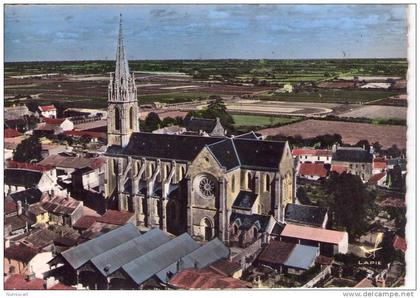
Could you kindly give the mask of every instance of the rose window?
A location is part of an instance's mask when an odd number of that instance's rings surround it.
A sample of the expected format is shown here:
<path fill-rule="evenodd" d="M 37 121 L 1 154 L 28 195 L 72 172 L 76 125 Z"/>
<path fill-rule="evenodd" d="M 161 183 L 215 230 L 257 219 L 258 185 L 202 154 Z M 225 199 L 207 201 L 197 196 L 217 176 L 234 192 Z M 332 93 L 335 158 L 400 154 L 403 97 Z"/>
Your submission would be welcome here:
<path fill-rule="evenodd" d="M 208 198 L 214 195 L 215 193 L 215 184 L 212 180 L 207 177 L 204 177 L 200 180 L 199 185 L 199 189 L 201 193 L 203 196 Z"/>

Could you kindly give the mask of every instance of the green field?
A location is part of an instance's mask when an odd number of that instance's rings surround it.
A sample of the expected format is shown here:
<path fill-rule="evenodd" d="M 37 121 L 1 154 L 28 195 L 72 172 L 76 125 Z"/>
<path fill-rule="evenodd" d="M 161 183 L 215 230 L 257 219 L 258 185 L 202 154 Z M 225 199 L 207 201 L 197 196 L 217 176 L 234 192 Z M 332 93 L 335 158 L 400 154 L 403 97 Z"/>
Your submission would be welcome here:
<path fill-rule="evenodd" d="M 267 126 L 278 126 L 292 123 L 298 121 L 302 119 L 301 117 L 291 117 L 271 116 L 249 115 L 232 115 L 234 122 L 234 127 L 245 127 L 243 126 L 252 127 L 259 127 L 259 128 Z"/>
<path fill-rule="evenodd" d="M 181 72 L 190 75 L 196 79 L 207 79 L 223 80 L 231 82 L 256 82 L 261 83 L 274 82 L 278 83 L 307 81 L 317 82 L 339 76 L 352 76 L 356 75 L 363 76 L 375 75 L 394 76 L 405 76 L 408 65 L 407 59 L 335 59 L 313 60 L 274 60 L 258 59 L 252 60 L 225 59 L 221 60 L 149 60 L 145 61 L 137 60 L 129 61 L 131 71 Z M 115 70 L 115 61 L 61 61 L 59 62 L 26 62 L 4 63 L 5 76 L 47 73 L 84 74 L 105 74 Z"/>

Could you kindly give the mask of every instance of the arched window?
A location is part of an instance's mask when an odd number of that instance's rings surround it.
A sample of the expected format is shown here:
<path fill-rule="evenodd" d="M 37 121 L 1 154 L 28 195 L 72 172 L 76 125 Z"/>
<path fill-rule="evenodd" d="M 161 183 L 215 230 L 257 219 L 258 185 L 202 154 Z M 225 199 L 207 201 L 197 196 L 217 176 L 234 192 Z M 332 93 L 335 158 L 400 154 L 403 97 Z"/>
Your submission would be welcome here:
<path fill-rule="evenodd" d="M 164 168 L 164 179 L 168 179 L 170 173 L 170 169 L 169 165 L 165 165 Z"/>
<path fill-rule="evenodd" d="M 235 192 L 235 183 L 236 183 L 235 179 L 235 175 L 232 175 L 231 186 L 231 192 Z"/>
<path fill-rule="evenodd" d="M 134 125 L 134 111 L 133 107 L 130 107 L 129 114 L 129 121 L 130 129 L 133 129 Z"/>
<path fill-rule="evenodd" d="M 115 158 L 113 161 L 113 171 L 115 175 L 118 175 L 119 173 L 118 166 L 118 162 Z"/>
<path fill-rule="evenodd" d="M 148 166 L 149 172 L 148 178 L 151 178 L 153 174 L 154 170 L 154 168 L 155 168 L 153 163 L 151 161 Z"/>
<path fill-rule="evenodd" d="M 238 235 L 239 231 L 239 228 L 235 222 L 233 225 L 233 235 L 236 235 L 234 236 Z"/>
<path fill-rule="evenodd" d="M 258 239 L 258 231 L 257 227 L 254 226 L 253 229 L 253 237 L 254 241 Z"/>
<path fill-rule="evenodd" d="M 115 111 L 114 112 L 115 116 L 114 118 L 115 128 L 116 130 L 120 130 L 121 126 L 120 119 L 120 112 L 118 108 L 119 107 L 115 107 Z"/>
<path fill-rule="evenodd" d="M 133 172 L 134 172 L 133 176 L 137 176 L 139 172 L 140 166 L 139 167 L 139 162 L 135 161 L 133 161 L 133 165 L 134 167 Z"/>
<path fill-rule="evenodd" d="M 264 184 L 264 188 L 266 192 L 269 192 L 270 190 L 270 177 L 267 173 L 265 176 Z"/>
<path fill-rule="evenodd" d="M 252 175 L 249 171 L 247 174 L 247 187 L 248 189 L 252 189 Z"/>

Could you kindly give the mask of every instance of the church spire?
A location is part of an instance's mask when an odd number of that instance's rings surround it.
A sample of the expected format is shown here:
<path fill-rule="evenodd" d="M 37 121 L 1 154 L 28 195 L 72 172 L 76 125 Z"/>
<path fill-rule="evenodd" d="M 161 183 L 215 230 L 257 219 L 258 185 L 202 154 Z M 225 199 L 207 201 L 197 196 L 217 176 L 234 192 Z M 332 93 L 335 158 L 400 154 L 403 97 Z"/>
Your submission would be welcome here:
<path fill-rule="evenodd" d="M 119 34 L 118 41 L 116 60 L 116 64 L 115 75 L 116 79 L 123 84 L 123 82 L 127 82 L 127 81 L 130 76 L 128 64 L 125 54 L 123 39 L 122 18 L 122 14 L 120 14 Z"/>

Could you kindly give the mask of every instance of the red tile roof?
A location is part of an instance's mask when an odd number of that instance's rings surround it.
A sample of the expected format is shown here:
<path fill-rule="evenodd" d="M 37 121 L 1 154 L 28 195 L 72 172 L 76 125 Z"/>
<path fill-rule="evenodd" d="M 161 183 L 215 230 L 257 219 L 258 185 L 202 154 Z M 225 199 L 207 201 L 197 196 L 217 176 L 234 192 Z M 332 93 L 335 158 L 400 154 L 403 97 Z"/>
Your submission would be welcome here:
<path fill-rule="evenodd" d="M 57 284 L 48 289 L 49 290 L 76 290 L 76 288 L 74 287 L 65 285 L 61 283 L 57 283 Z"/>
<path fill-rule="evenodd" d="M 34 163 L 27 163 L 19 162 L 12 160 L 8 161 L 7 162 L 7 168 L 11 168 L 26 169 L 34 170 L 44 172 L 49 171 L 55 167 L 48 165 L 42 165 Z"/>
<path fill-rule="evenodd" d="M 353 287 L 358 288 L 372 288 L 376 287 L 373 282 L 373 281 L 366 277 Z"/>
<path fill-rule="evenodd" d="M 258 261 L 263 262 L 280 265 L 284 263 L 287 259 L 293 250 L 296 245 L 297 244 L 285 242 L 282 241 L 272 240 L 267 247 L 265 247 L 261 254 L 258 257 Z"/>
<path fill-rule="evenodd" d="M 301 163 L 299 167 L 298 174 L 302 176 L 313 176 L 326 177 L 327 175 L 327 169 L 325 168 L 323 163 Z"/>
<path fill-rule="evenodd" d="M 324 156 L 332 156 L 332 150 L 325 149 L 321 149 L 303 148 L 292 149 L 292 156 L 305 155 Z"/>
<path fill-rule="evenodd" d="M 317 257 L 315 261 L 316 264 L 325 265 L 331 265 L 333 263 L 333 259 L 332 258 L 320 255 L 318 256 Z"/>
<path fill-rule="evenodd" d="M 59 125 L 65 121 L 67 119 L 65 118 L 51 118 L 43 117 L 42 120 L 47 124 L 55 125 Z"/>
<path fill-rule="evenodd" d="M 29 280 L 26 279 L 25 275 L 17 274 L 13 274 L 5 280 L 4 287 L 5 290 L 44 290 L 44 282 L 42 279 L 36 278 Z"/>
<path fill-rule="evenodd" d="M 226 259 L 221 259 L 209 265 L 209 269 L 213 270 L 217 273 L 221 274 L 225 276 L 233 276 L 233 274 L 242 269 L 241 265 L 238 263 L 232 261 L 224 260 Z"/>
<path fill-rule="evenodd" d="M 377 184 L 378 181 L 383 178 L 386 174 L 386 172 L 382 172 L 371 176 L 368 181 L 369 184 Z"/>
<path fill-rule="evenodd" d="M 251 284 L 247 282 L 237 279 L 230 277 L 226 277 L 220 274 L 218 274 L 208 269 L 185 269 L 174 276 L 169 282 L 169 284 L 177 288 L 184 289 L 240 289 L 251 288 Z"/>
<path fill-rule="evenodd" d="M 14 129 L 9 128 L 5 128 L 4 131 L 4 138 L 14 138 L 22 135 L 23 134 Z"/>
<path fill-rule="evenodd" d="M 43 279 L 35 278 L 31 280 L 27 280 L 25 275 L 18 274 L 14 274 L 5 279 L 4 288 L 6 290 L 46 290 L 45 286 L 45 282 Z M 76 290 L 76 288 L 59 283 L 48 289 L 49 290 Z"/>
<path fill-rule="evenodd" d="M 399 250 L 403 252 L 406 252 L 407 248 L 407 244 L 405 239 L 397 235 L 396 235 L 394 239 L 393 246 L 394 248 Z"/>
<path fill-rule="evenodd" d="M 314 149 L 302 149 L 304 148 L 300 149 L 301 148 L 297 149 L 293 149 L 292 151 L 292 155 L 294 156 L 301 155 L 315 155 L 316 150 Z"/>
<path fill-rule="evenodd" d="M 291 224 L 287 224 L 283 230 L 281 234 L 282 237 L 288 237 L 306 240 L 308 240 L 327 243 L 338 244 L 344 239 L 348 237 L 346 232 L 325 229 L 296 225 Z"/>
<path fill-rule="evenodd" d="M 16 202 L 12 199 L 10 198 L 6 198 L 5 200 L 4 207 L 4 211 L 6 215 L 17 211 L 17 206 Z"/>
<path fill-rule="evenodd" d="M 82 216 L 73 226 L 73 228 L 78 229 L 86 230 L 87 229 L 95 223 L 98 218 L 99 217 L 91 216 Z"/>
<path fill-rule="evenodd" d="M 348 168 L 346 166 L 338 165 L 333 164 L 331 168 L 331 171 L 337 172 L 339 174 L 343 173 L 348 171 Z"/>
<path fill-rule="evenodd" d="M 4 257 L 8 259 L 11 259 L 16 260 L 22 262 L 26 264 L 36 256 L 38 252 L 33 248 L 23 245 L 12 245 L 4 250 Z"/>
<path fill-rule="evenodd" d="M 383 158 L 375 158 L 373 162 L 373 169 L 386 169 L 387 165 L 386 160 Z"/>
<path fill-rule="evenodd" d="M 70 136 L 78 137 L 85 136 L 89 136 L 93 138 L 104 139 L 106 139 L 106 133 L 100 132 L 84 131 L 80 131 L 73 130 L 69 131 L 65 131 L 64 134 Z"/>
<path fill-rule="evenodd" d="M 380 205 L 378 206 L 385 207 L 403 208 L 407 208 L 406 207 L 405 201 L 399 198 L 387 198 L 378 204 Z"/>
<path fill-rule="evenodd" d="M 99 222 L 116 225 L 125 225 L 134 215 L 134 213 L 123 211 L 111 210 L 107 210 L 105 214 L 101 217 L 95 221 Z"/>
<path fill-rule="evenodd" d="M 44 106 L 39 106 L 39 108 L 43 111 L 47 111 L 56 110 L 56 107 L 53 105 L 48 105 Z"/>

